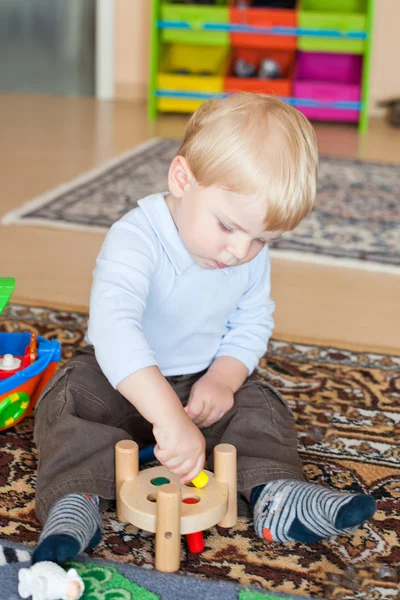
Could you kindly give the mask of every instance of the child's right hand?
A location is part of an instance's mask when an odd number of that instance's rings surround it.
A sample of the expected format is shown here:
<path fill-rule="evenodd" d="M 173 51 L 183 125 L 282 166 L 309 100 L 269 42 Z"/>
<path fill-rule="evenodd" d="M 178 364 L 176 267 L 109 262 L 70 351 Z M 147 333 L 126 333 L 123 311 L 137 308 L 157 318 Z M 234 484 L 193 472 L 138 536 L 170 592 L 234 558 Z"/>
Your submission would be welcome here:
<path fill-rule="evenodd" d="M 180 483 L 187 483 L 197 476 L 204 466 L 205 460 L 205 440 L 203 435 L 198 428 L 182 410 L 182 415 L 175 417 L 173 421 L 169 421 L 164 424 L 155 424 L 153 427 L 153 433 L 157 443 L 154 450 L 155 456 L 159 462 L 174 474 L 180 476 Z"/>

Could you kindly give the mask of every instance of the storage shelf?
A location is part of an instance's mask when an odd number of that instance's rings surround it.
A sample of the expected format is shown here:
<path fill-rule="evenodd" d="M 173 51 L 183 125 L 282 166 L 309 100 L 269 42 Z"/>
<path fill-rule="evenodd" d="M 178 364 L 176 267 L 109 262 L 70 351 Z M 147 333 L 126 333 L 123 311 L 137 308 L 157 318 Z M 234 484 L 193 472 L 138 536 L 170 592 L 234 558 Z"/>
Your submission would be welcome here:
<path fill-rule="evenodd" d="M 355 110 L 360 110 L 362 107 L 362 103 L 353 101 L 320 101 L 309 98 L 302 98 L 282 96 L 277 96 L 290 105 L 297 106 L 319 108 L 332 108 L 346 110 L 350 109 Z M 162 89 L 157 89 L 155 92 L 157 97 L 171 98 L 188 99 L 208 100 L 209 99 L 225 97 L 231 94 L 224 92 L 218 93 L 195 91 L 186 91 Z"/>
<path fill-rule="evenodd" d="M 317 29 L 290 27 L 281 27 L 277 26 L 271 27 L 254 26 L 242 24 L 226 23 L 204 23 L 198 28 L 192 26 L 190 22 L 180 21 L 168 21 L 158 20 L 157 25 L 158 29 L 164 30 L 164 29 L 192 31 L 213 32 L 247 33 L 257 35 L 266 35 L 306 37 L 330 38 L 366 40 L 369 34 L 365 31 L 356 31 Z"/>
<path fill-rule="evenodd" d="M 275 95 L 303 112 L 311 119 L 359 122 L 359 129 L 365 133 L 368 123 L 368 95 L 374 0 L 297 0 L 296 4 L 288 2 L 288 8 L 278 8 L 253 6 L 239 7 L 236 0 L 227 0 L 225 6 L 171 3 L 167 0 L 152 0 L 152 42 L 149 105 L 149 116 L 154 119 L 158 112 L 193 112 L 204 100 L 226 96 L 241 90 Z M 278 65 L 280 77 L 268 79 L 256 76 L 264 59 L 274 60 Z M 240 78 L 235 69 L 236 61 L 240 58 L 252 67 L 252 73 Z M 328 68 L 320 69 L 325 56 Z"/>

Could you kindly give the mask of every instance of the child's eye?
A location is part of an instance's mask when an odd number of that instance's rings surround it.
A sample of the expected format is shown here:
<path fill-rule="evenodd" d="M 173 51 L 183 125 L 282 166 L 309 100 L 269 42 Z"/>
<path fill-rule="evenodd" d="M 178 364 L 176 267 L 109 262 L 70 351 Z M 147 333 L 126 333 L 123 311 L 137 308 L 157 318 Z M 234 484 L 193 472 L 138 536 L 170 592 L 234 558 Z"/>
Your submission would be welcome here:
<path fill-rule="evenodd" d="M 231 232 L 234 231 L 225 225 L 219 220 L 218 221 L 219 225 L 221 229 L 225 232 L 229 233 L 233 233 Z"/>
<path fill-rule="evenodd" d="M 255 241 L 263 245 L 265 245 L 268 243 L 265 240 L 257 238 Z"/>

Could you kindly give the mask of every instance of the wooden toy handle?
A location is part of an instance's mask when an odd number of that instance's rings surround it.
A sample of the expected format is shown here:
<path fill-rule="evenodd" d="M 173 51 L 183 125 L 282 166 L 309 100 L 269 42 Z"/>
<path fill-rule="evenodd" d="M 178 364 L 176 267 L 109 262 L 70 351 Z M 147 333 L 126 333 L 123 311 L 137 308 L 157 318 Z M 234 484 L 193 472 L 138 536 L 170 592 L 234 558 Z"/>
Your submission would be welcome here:
<path fill-rule="evenodd" d="M 217 481 L 227 484 L 228 488 L 228 508 L 226 514 L 218 524 L 222 527 L 231 527 L 236 524 L 237 520 L 237 455 L 236 448 L 230 444 L 219 444 L 214 449 L 214 474 Z"/>
<path fill-rule="evenodd" d="M 158 487 L 157 491 L 156 508 L 156 540 L 155 563 L 156 569 L 165 572 L 173 572 L 178 570 L 180 566 L 180 548 L 181 544 L 180 533 L 181 507 L 181 490 L 179 485 L 175 484 L 169 484 Z"/>
<path fill-rule="evenodd" d="M 139 453 L 138 444 L 131 440 L 122 440 L 116 444 L 115 451 L 115 464 L 116 486 L 116 495 L 117 515 L 118 519 L 124 522 L 128 522 L 123 513 L 120 498 L 120 493 L 121 487 L 125 480 L 134 478 L 138 475 L 139 469 Z"/>

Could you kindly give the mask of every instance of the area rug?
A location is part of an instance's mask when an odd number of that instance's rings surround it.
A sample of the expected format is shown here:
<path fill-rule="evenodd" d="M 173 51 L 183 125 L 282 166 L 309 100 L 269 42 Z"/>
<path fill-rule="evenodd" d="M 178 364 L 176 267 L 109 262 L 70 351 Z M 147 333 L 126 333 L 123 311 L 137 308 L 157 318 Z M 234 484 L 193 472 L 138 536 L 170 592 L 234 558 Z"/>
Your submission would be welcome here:
<path fill-rule="evenodd" d="M 320 157 L 318 191 L 315 209 L 294 231 L 286 234 L 270 248 L 272 255 L 283 258 L 400 273 L 400 166 L 380 163 L 373 163 L 334 157 Z M 169 139 L 154 139 L 139 147 L 28 203 L 15 211 L 6 214 L 2 220 L 3 224 L 41 225 L 101 232 L 106 231 L 114 221 L 136 206 L 137 200 L 149 194 L 166 190 L 168 166 L 180 143 Z"/>
<path fill-rule="evenodd" d="M 85 587 L 84 593 L 80 600 L 187 600 L 199 598 L 209 600 L 289 600 L 302 599 L 298 596 L 278 594 L 250 589 L 233 583 L 208 579 L 200 579 L 193 576 L 183 576 L 167 574 L 127 564 L 115 563 L 101 559 L 88 558 L 83 555 L 75 561 L 64 565 L 64 569 L 75 568 L 83 580 Z M 30 568 L 30 550 L 21 545 L 10 542 L 0 543 L 0 588 L 2 592 L 2 598 L 9 600 L 19 600 L 18 590 L 18 571 L 22 568 Z"/>
<path fill-rule="evenodd" d="M 286 340 L 272 340 L 268 353 L 260 362 L 257 372 L 260 379 L 267 381 L 279 389 L 293 410 L 298 428 L 300 452 L 308 479 L 340 490 L 370 492 L 377 500 L 378 510 L 375 516 L 352 536 L 342 536 L 310 545 L 266 543 L 255 536 L 248 506 L 241 502 L 237 526 L 228 530 L 216 527 L 205 532 L 205 550 L 200 555 L 190 554 L 182 543 L 180 575 L 191 575 L 204 579 L 233 582 L 256 589 L 316 598 L 367 598 L 393 600 L 398 596 L 400 525 L 400 402 L 400 356 L 360 352 L 318 345 L 296 343 Z M 33 419 L 28 417 L 16 427 L 0 433 L 0 543 L 17 542 L 31 548 L 39 538 L 40 526 L 34 514 L 34 497 L 36 454 L 32 438 Z M 63 344 L 63 360 L 67 360 L 84 341 L 87 317 L 85 313 L 59 310 L 47 307 L 11 304 L 0 319 L 0 330 L 13 331 L 30 330 L 48 338 L 57 337 Z M 102 542 L 89 557 L 133 565 L 154 569 L 154 536 L 119 523 L 113 510 L 105 513 L 105 534 Z"/>

